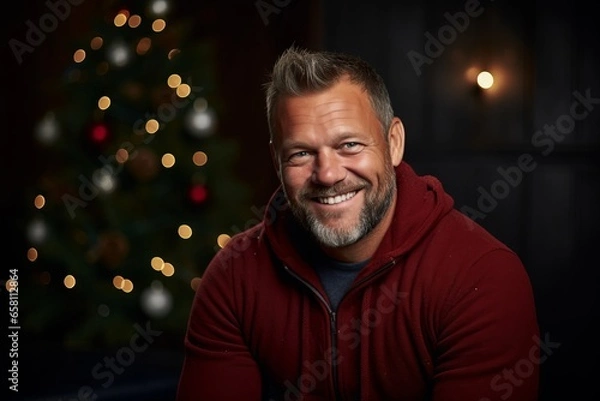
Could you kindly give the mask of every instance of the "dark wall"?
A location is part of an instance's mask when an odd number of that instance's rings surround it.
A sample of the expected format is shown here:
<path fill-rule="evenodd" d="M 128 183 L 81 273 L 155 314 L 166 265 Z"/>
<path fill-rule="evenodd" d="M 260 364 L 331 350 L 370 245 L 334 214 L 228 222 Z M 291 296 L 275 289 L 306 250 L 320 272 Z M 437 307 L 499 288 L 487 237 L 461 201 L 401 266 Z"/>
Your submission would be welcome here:
<path fill-rule="evenodd" d="M 374 64 L 387 82 L 396 114 L 404 121 L 407 137 L 406 159 L 419 173 L 437 175 L 455 200 L 456 204 L 520 254 L 530 275 L 536 299 L 541 333 L 551 341 L 562 344 L 542 364 L 542 400 L 576 399 L 587 391 L 596 393 L 598 350 L 592 328 L 600 312 L 598 263 L 592 250 L 598 237 L 599 171 L 598 164 L 600 133 L 600 31 L 588 4 L 576 2 L 456 1 L 381 1 L 367 2 L 327 1 L 324 12 L 326 48 L 359 54 Z M 488 91 L 476 90 L 470 68 L 492 71 L 497 83 Z M 468 20 L 464 18 L 468 4 L 475 5 Z M 436 47 L 429 35 L 439 40 L 440 29 L 444 36 Z M 555 126 L 555 136 L 543 134 Z M 582 104 L 581 98 L 594 98 Z M 458 21 L 455 28 L 450 20 Z"/>

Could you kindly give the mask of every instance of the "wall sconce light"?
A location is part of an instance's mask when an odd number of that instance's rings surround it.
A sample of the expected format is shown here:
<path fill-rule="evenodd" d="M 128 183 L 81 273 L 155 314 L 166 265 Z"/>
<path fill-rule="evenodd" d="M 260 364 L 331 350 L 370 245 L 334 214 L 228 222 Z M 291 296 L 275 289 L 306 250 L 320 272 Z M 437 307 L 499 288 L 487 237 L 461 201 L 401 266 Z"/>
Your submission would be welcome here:
<path fill-rule="evenodd" d="M 492 87 L 494 83 L 494 78 L 492 74 L 490 72 L 486 71 L 481 71 L 477 76 L 477 84 L 483 89 L 488 89 Z"/>

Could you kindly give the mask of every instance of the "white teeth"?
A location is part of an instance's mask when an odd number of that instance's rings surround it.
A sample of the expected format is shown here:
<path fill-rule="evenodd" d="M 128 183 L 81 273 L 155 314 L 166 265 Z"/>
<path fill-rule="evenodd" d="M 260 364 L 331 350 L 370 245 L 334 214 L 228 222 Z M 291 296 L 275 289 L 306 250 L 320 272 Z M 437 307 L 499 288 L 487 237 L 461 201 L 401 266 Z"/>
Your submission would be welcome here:
<path fill-rule="evenodd" d="M 318 199 L 320 203 L 329 204 L 337 204 L 345 201 L 350 199 L 356 195 L 357 191 L 353 191 L 351 192 L 333 197 L 319 197 Z"/>

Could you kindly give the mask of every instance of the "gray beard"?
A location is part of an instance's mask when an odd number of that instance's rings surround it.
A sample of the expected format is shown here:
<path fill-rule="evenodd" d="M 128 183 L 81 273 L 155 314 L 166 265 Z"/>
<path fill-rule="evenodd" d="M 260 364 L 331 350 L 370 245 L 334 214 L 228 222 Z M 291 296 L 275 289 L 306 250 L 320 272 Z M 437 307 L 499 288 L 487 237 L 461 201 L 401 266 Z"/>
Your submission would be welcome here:
<path fill-rule="evenodd" d="M 372 231 L 382 220 L 391 205 L 396 189 L 395 170 L 391 167 L 386 170 L 386 181 L 381 191 L 373 196 L 366 197 L 365 204 L 360 212 L 358 224 L 354 227 L 347 229 L 340 229 L 328 227 L 319 221 L 317 217 L 302 206 L 296 203 L 288 201 L 293 215 L 298 221 L 314 238 L 319 243 L 324 246 L 335 248 L 351 245 L 362 239 Z M 370 186 L 364 189 L 365 191 L 371 188 Z"/>

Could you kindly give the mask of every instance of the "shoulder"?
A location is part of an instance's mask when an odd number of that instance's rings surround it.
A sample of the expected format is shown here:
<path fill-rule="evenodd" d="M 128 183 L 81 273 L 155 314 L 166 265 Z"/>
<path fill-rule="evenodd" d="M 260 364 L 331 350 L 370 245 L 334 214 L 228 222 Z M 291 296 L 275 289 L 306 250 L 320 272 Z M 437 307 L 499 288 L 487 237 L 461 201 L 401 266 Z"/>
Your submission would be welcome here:
<path fill-rule="evenodd" d="M 430 236 L 428 243 L 423 252 L 429 272 L 425 277 L 431 287 L 431 291 L 445 300 L 446 305 L 455 303 L 467 293 L 487 288 L 492 288 L 508 296 L 516 291 L 530 292 L 530 283 L 527 271 L 521 259 L 518 254 L 484 228 L 457 210 L 453 210 L 441 220 Z"/>
<path fill-rule="evenodd" d="M 442 258 L 452 258 L 459 259 L 463 264 L 472 264 L 485 257 L 489 257 L 489 254 L 495 255 L 510 254 L 519 259 L 515 252 L 504 243 L 479 224 L 457 210 L 455 208 L 442 218 L 430 235 L 428 241 L 428 246 L 429 250 L 435 250 L 434 254 Z"/>
<path fill-rule="evenodd" d="M 270 255 L 264 230 L 264 223 L 261 222 L 246 230 L 238 233 L 232 236 L 221 249 L 219 249 L 206 268 L 203 277 L 209 278 L 213 279 L 219 277 L 220 279 L 243 280 L 243 276 L 250 274 L 260 266 L 264 266 L 270 258 Z"/>

